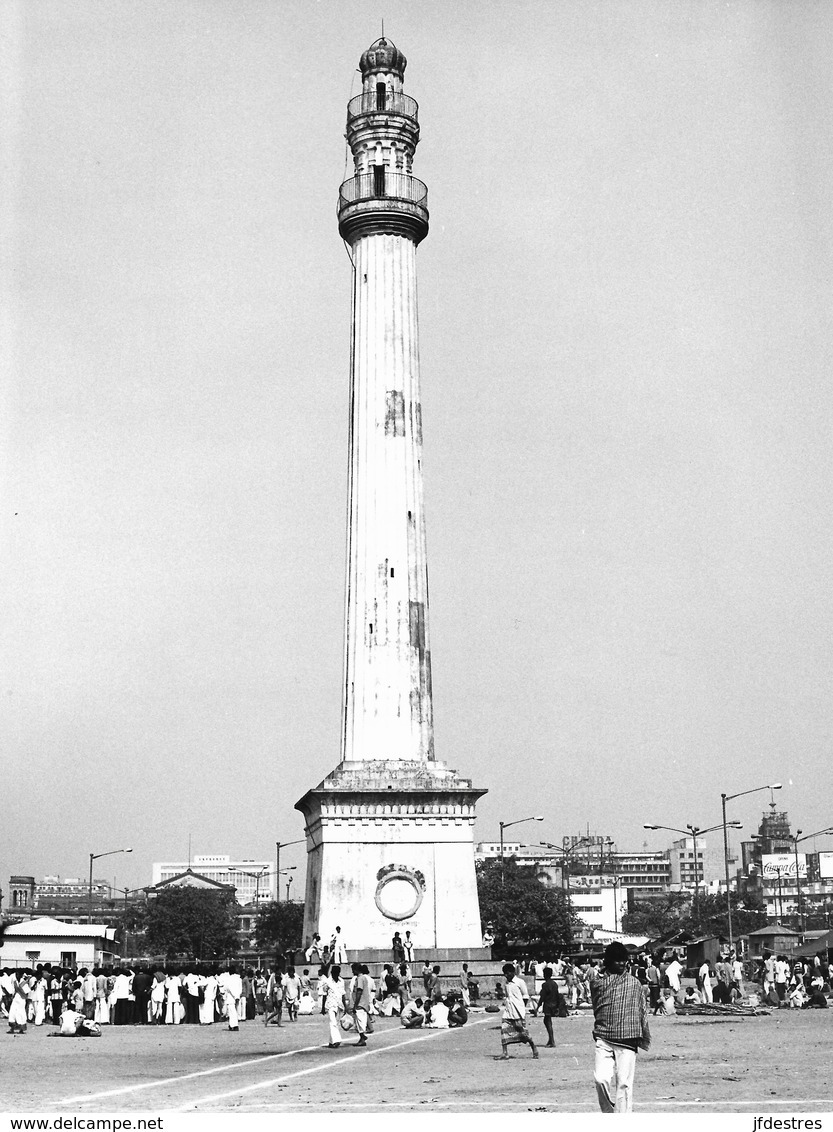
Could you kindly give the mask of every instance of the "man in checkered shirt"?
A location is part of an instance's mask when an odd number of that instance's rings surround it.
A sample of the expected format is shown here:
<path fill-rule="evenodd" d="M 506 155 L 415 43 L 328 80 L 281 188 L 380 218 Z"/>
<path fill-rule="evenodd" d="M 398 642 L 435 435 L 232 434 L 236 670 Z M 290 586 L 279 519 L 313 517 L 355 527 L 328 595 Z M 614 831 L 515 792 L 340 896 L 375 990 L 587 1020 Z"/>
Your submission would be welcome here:
<path fill-rule="evenodd" d="M 596 1047 L 594 1077 L 600 1109 L 606 1113 L 631 1112 L 637 1049 L 648 1050 L 651 1041 L 643 987 L 635 977 L 625 972 L 629 959 L 627 948 L 616 940 L 605 949 L 603 974 L 592 978 L 591 997 L 595 1020 L 593 1035 Z"/>

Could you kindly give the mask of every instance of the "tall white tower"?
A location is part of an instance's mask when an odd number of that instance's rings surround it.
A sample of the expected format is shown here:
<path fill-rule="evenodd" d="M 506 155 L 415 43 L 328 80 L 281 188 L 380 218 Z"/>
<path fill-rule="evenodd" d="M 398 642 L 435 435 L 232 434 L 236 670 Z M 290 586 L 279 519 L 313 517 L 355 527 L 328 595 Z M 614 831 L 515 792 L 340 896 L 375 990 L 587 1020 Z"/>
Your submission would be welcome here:
<path fill-rule="evenodd" d="M 474 806 L 483 793 L 434 757 L 426 540 L 423 502 L 422 437 L 417 319 L 416 248 L 428 231 L 427 188 L 411 172 L 419 131 L 417 102 L 402 91 L 406 57 L 388 40 L 382 37 L 361 56 L 362 92 L 348 103 L 347 137 L 354 159 L 354 176 L 341 185 L 338 208 L 339 232 L 349 247 L 353 263 L 348 555 L 345 622 L 345 673 L 340 765 L 296 804 L 306 818 L 308 858 L 305 935 L 318 931 L 325 940 L 338 924 L 349 949 L 389 951 L 393 931 L 409 929 L 419 948 L 470 953 L 480 948 L 481 934 L 473 861 Z"/>

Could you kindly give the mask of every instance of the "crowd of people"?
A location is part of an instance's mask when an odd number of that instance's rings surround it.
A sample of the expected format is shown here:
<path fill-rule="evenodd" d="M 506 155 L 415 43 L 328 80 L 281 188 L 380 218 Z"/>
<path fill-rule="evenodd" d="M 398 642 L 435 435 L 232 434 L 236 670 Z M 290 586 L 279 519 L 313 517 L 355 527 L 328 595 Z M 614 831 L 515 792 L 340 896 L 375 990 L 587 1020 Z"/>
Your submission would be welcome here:
<path fill-rule="evenodd" d="M 280 1026 L 316 1012 L 331 1016 L 330 1046 L 337 1045 L 344 1017 L 350 1017 L 363 1045 L 375 1015 L 398 1016 L 411 1028 L 420 1025 L 437 1028 L 464 1024 L 473 997 L 477 1001 L 478 985 L 463 963 L 457 987 L 442 991 L 439 965 L 424 964 L 419 997 L 414 997 L 414 978 L 410 964 L 404 960 L 397 966 L 387 963 L 378 982 L 371 977 L 368 966 L 353 964 L 351 977 L 344 983 L 340 964 L 321 964 L 314 983 L 308 967 L 299 971 L 291 964 L 237 970 L 234 964 L 167 966 L 146 965 L 70 969 L 44 963 L 33 970 L 6 968 L 0 971 L 0 1011 L 8 1021 L 10 1033 L 26 1034 L 28 1024 L 59 1026 L 68 1010 L 97 1027 L 108 1026 L 199 1024 L 205 1026 L 224 1022 L 235 1032 L 243 1021 L 261 1020 L 264 1025 Z M 87 1034 L 100 1031 L 78 1025 L 77 1032 Z"/>
<path fill-rule="evenodd" d="M 386 963 L 378 982 L 365 964 L 322 963 L 314 983 L 308 967 L 299 971 L 287 960 L 270 968 L 236 970 L 235 965 L 187 965 L 177 968 L 148 966 L 70 970 L 45 964 L 32 970 L 4 968 L 0 973 L 0 1010 L 8 1020 L 10 1033 L 25 1033 L 30 1022 L 37 1026 L 52 1021 L 61 1036 L 95 1036 L 104 1025 L 211 1025 L 225 1021 L 230 1031 L 238 1031 L 241 1021 L 261 1021 L 264 1026 L 280 1026 L 316 1012 L 326 1017 L 328 1048 L 339 1049 L 345 1034 L 355 1034 L 357 1046 L 367 1046 L 377 1016 L 398 1017 L 402 1027 L 443 1029 L 464 1026 L 479 994 L 479 984 L 463 962 L 458 976 L 442 977 L 440 965 L 426 961 L 416 977 L 408 960 Z M 526 1017 L 542 1013 L 549 1048 L 555 1045 L 553 1019 L 575 1013 L 584 1002 L 593 1010 L 595 1054 L 594 1081 L 602 1112 L 630 1112 L 637 1052 L 650 1046 L 648 1014 L 674 1014 L 678 1005 L 761 1001 L 783 1007 L 826 1008 L 831 997 L 831 969 L 823 952 L 808 960 L 765 953 L 754 971 L 747 971 L 736 954 L 720 955 L 714 967 L 706 960 L 696 969 L 693 987 L 679 955 L 673 950 L 633 955 L 618 941 L 609 945 L 601 959 L 507 962 L 489 1009 L 502 1011 L 498 1061 L 508 1060 L 511 1044 L 529 1045 L 534 1060 L 540 1057 Z M 522 973 L 533 983 L 531 994 Z"/>
<path fill-rule="evenodd" d="M 5 968 L 0 973 L 0 1011 L 9 1021 L 9 1032 L 25 1033 L 29 1023 L 39 1026 L 49 1022 L 57 1026 L 67 1008 L 99 1026 L 210 1024 L 226 1021 L 230 1030 L 238 1030 L 240 1020 L 253 1020 L 267 1012 L 267 1005 L 279 1003 L 281 1015 L 285 1004 L 288 1018 L 293 1020 L 301 1014 L 313 1012 L 312 984 L 308 968 L 299 973 L 291 966 L 284 972 L 249 968 L 238 971 L 234 964 L 167 966 L 96 967 L 73 970 L 43 963 L 33 970 Z"/>

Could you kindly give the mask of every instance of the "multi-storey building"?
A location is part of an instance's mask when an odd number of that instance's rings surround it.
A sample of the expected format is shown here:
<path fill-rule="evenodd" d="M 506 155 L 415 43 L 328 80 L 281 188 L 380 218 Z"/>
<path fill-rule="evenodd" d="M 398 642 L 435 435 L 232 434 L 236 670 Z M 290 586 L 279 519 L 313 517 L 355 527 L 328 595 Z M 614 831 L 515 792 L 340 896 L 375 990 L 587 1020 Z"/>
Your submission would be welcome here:
<path fill-rule="evenodd" d="M 276 891 L 274 869 L 270 861 L 244 860 L 232 861 L 229 855 L 197 855 L 189 862 L 157 862 L 153 864 L 152 885 L 157 885 L 191 871 L 220 884 L 234 886 L 237 902 L 242 905 L 274 900 Z"/>
<path fill-rule="evenodd" d="M 611 884 L 631 893 L 631 898 L 642 899 L 650 895 L 667 891 L 671 883 L 670 851 L 661 852 L 625 852 L 614 849 L 615 843 L 611 838 L 593 838 L 591 845 L 579 844 L 582 838 L 565 838 L 564 851 L 508 842 L 504 844 L 504 856 L 513 858 L 519 865 L 534 866 L 540 879 L 545 882 L 560 886 L 564 883 L 562 862 L 567 862 L 571 878 L 582 876 L 608 877 Z M 500 858 L 500 843 L 481 842 L 476 847 L 475 859 L 480 861 Z"/>
<path fill-rule="evenodd" d="M 94 878 L 91 889 L 89 880 L 81 877 L 69 877 L 62 879 L 56 875 L 47 875 L 38 883 L 33 876 L 11 876 L 9 882 L 9 902 L 6 912 L 12 919 L 20 920 L 35 917 L 48 917 L 67 924 L 81 924 L 90 921 L 110 925 L 114 924 L 124 908 L 127 897 L 133 902 L 141 896 L 141 890 L 129 891 L 114 889 L 106 880 Z"/>
<path fill-rule="evenodd" d="M 737 886 L 742 897 L 761 900 L 768 917 L 778 920 L 793 917 L 805 923 L 808 916 L 825 916 L 829 919 L 833 909 L 833 854 L 819 851 L 805 852 L 797 850 L 801 842 L 794 839 L 787 812 L 777 811 L 771 803 L 770 813 L 763 813 L 757 834 L 741 844 L 742 869 L 737 875 Z"/>

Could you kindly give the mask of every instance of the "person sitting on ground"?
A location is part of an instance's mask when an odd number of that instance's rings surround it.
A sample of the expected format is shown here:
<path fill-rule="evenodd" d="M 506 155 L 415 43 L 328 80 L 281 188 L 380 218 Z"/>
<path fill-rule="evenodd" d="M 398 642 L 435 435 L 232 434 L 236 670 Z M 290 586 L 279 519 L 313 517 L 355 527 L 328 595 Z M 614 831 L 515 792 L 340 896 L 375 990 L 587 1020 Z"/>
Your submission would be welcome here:
<path fill-rule="evenodd" d="M 456 1028 L 465 1025 L 468 1019 L 468 1013 L 462 1000 L 453 994 L 449 994 L 445 1000 L 445 1005 L 448 1011 L 448 1028 Z"/>
<path fill-rule="evenodd" d="M 790 988 L 787 1001 L 790 1009 L 801 1009 L 809 999 L 809 995 L 806 992 L 802 981 Z"/>
<path fill-rule="evenodd" d="M 418 999 L 408 1001 L 402 1008 L 400 1016 L 401 1025 L 406 1028 L 419 1028 L 423 1026 L 426 1020 L 426 1016 L 423 1006 L 423 998 L 416 998 Z"/>
<path fill-rule="evenodd" d="M 426 1028 L 441 1029 L 449 1029 L 448 1008 L 441 998 L 440 1000 L 431 1002 L 430 1007 L 425 1024 Z"/>
<path fill-rule="evenodd" d="M 824 988 L 825 985 L 820 976 L 812 978 L 809 993 L 806 1000 L 802 1005 L 802 1009 L 814 1008 L 823 1009 L 828 1009 L 828 1003 Z"/>
<path fill-rule="evenodd" d="M 669 986 L 661 989 L 661 994 L 659 1008 L 659 1013 L 667 1016 L 676 1014 L 676 998 L 673 990 Z"/>
<path fill-rule="evenodd" d="M 100 1027 L 94 1020 L 86 1018 L 84 1014 L 67 1005 L 60 1017 L 58 1031 L 54 1032 L 49 1036 L 100 1037 L 102 1032 Z"/>

